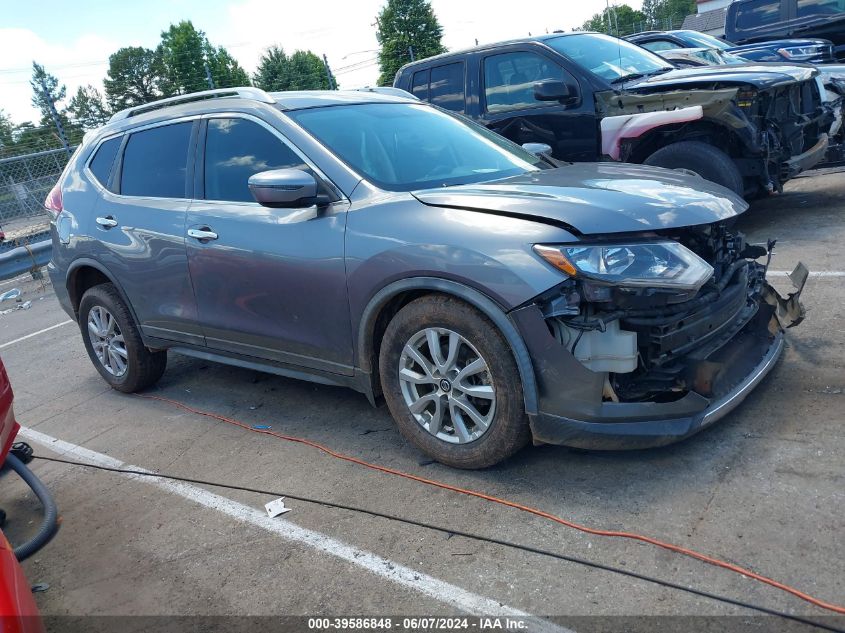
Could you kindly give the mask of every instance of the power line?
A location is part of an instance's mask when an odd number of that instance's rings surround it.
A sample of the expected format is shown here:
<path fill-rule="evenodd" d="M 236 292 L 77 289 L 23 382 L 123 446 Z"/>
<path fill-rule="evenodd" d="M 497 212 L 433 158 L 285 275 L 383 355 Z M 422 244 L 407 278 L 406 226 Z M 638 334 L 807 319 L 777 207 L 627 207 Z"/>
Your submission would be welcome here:
<path fill-rule="evenodd" d="M 141 470 L 117 468 L 58 458 L 35 455 L 35 459 L 109 472 L 178 481 L 192 484 L 209 486 L 276 497 L 284 497 L 311 504 L 363 514 L 441 533 L 451 537 L 458 536 L 479 542 L 486 543 L 605 571 L 731 605 L 786 619 L 812 627 L 836 633 L 845 633 L 845 630 L 812 620 L 752 603 L 709 592 L 658 578 L 623 568 L 559 553 L 502 539 L 476 534 L 370 509 L 306 496 L 222 483 Z"/>

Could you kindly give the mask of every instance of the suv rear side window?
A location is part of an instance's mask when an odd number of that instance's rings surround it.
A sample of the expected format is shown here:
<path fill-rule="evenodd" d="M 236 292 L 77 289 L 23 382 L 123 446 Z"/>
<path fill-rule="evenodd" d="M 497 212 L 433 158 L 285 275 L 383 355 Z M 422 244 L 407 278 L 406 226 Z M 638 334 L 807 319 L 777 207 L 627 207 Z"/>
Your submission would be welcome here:
<path fill-rule="evenodd" d="M 534 100 L 533 83 L 545 80 L 565 80 L 565 74 L 562 68 L 544 56 L 527 51 L 499 54 L 484 58 L 484 76 L 486 107 L 488 112 L 492 113 L 549 104 Z"/>
<path fill-rule="evenodd" d="M 104 141 L 96 151 L 94 157 L 89 164 L 89 169 L 99 183 L 104 187 L 108 188 L 109 178 L 113 164 L 121 143 L 122 137 L 117 137 Z"/>
<path fill-rule="evenodd" d="M 458 62 L 432 68 L 430 77 L 429 100 L 433 104 L 452 111 L 463 113 L 465 109 L 464 78 L 464 62 Z"/>
<path fill-rule="evenodd" d="M 271 132 L 255 122 L 239 118 L 209 118 L 205 148 L 205 167 L 204 171 L 205 199 L 214 200 L 255 202 L 248 188 L 248 180 L 251 175 L 268 170 L 294 168 L 312 173 L 299 156 Z"/>
<path fill-rule="evenodd" d="M 652 40 L 647 42 L 639 43 L 642 47 L 653 52 L 682 48 L 683 47 L 669 40 Z"/>
<path fill-rule="evenodd" d="M 752 0 L 749 2 L 744 2 L 737 7 L 736 28 L 744 30 L 758 28 L 762 26 L 774 24 L 780 21 L 780 0 Z"/>
<path fill-rule="evenodd" d="M 120 191 L 121 195 L 172 198 L 186 198 L 186 177 L 192 122 L 182 122 L 153 128 L 130 134 L 123 156 Z"/>

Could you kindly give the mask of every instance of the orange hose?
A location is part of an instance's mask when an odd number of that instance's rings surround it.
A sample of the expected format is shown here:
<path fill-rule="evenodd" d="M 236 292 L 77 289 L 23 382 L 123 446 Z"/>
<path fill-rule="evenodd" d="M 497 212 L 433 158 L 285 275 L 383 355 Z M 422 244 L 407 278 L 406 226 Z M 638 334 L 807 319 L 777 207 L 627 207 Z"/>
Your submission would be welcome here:
<path fill-rule="evenodd" d="M 319 450 L 333 457 L 377 471 L 506 506 L 538 516 L 591 535 L 622 538 L 640 541 L 711 564 L 750 578 L 790 594 L 813 605 L 838 614 L 845 614 L 845 607 L 821 600 L 790 586 L 752 571 L 746 568 L 706 555 L 696 551 L 636 533 L 592 528 L 561 518 L 541 510 L 505 499 L 426 478 L 383 466 L 376 465 L 354 457 L 342 454 L 311 440 L 283 434 L 271 430 L 257 429 L 240 421 L 217 414 L 196 409 L 177 401 L 159 396 L 135 394 L 139 397 L 166 403 L 198 415 L 208 417 L 258 433 L 264 434 L 288 441 L 303 444 Z"/>

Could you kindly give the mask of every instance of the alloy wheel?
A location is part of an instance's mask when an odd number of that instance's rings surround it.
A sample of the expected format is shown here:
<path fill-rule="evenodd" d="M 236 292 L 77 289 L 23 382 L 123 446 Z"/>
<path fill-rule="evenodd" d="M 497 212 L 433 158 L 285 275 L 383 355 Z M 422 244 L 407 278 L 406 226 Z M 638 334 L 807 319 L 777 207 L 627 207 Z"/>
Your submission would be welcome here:
<path fill-rule="evenodd" d="M 108 310 L 101 306 L 94 306 L 89 313 L 87 323 L 89 336 L 94 352 L 102 366 L 111 374 L 117 377 L 123 376 L 127 370 L 128 354 L 124 338 L 115 318 Z"/>
<path fill-rule="evenodd" d="M 402 395 L 414 419 L 429 433 L 446 442 L 463 444 L 477 440 L 489 429 L 495 415 L 496 393 L 487 363 L 472 344 L 457 332 L 443 328 L 426 328 L 413 335 L 403 348 L 399 363 L 399 378 Z"/>

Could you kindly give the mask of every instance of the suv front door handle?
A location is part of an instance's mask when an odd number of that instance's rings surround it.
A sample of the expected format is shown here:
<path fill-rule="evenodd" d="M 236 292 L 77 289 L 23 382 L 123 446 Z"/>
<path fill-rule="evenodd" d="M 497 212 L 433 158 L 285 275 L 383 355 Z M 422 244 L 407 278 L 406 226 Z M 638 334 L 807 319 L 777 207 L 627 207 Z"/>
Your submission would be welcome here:
<path fill-rule="evenodd" d="M 118 225 L 117 220 L 111 216 L 107 216 L 105 217 L 97 217 L 95 221 L 97 224 L 106 229 L 114 227 Z"/>
<path fill-rule="evenodd" d="M 207 227 L 204 227 L 200 229 L 190 229 L 187 231 L 187 235 L 192 238 L 202 241 L 214 240 L 218 239 L 218 234 L 214 232 Z"/>

